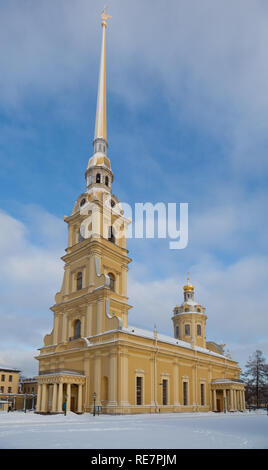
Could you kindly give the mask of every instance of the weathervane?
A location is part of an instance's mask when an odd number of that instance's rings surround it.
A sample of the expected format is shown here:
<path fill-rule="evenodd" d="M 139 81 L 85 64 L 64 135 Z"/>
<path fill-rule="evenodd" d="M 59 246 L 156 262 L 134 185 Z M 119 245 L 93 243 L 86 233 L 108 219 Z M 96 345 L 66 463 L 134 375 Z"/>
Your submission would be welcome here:
<path fill-rule="evenodd" d="M 107 6 L 104 6 L 104 8 L 101 15 L 102 23 L 105 26 L 107 26 L 107 22 L 106 24 L 107 19 L 112 18 L 112 16 L 106 13 Z"/>

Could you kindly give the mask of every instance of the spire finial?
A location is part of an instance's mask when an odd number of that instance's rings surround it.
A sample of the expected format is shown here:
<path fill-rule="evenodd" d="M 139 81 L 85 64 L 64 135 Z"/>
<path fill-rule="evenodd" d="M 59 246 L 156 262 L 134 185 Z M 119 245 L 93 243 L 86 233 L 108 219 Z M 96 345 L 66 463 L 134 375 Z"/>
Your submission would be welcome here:
<path fill-rule="evenodd" d="M 112 18 L 112 16 L 106 13 L 107 6 L 104 6 L 104 8 L 101 15 L 102 23 L 102 25 L 106 27 L 107 25 L 107 19 Z"/>
<path fill-rule="evenodd" d="M 190 272 L 187 272 L 187 284 L 189 284 L 190 278 Z"/>

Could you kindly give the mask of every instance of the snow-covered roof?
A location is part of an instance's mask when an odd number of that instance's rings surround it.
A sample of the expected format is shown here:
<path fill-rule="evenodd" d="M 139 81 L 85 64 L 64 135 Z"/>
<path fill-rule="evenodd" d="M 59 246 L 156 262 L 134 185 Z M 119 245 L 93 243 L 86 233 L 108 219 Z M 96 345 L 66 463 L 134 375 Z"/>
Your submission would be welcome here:
<path fill-rule="evenodd" d="M 0 366 L 0 371 L 5 371 L 9 372 L 7 371 L 14 372 L 20 372 L 20 370 L 13 368 L 8 367 L 4 367 Z"/>
<path fill-rule="evenodd" d="M 215 379 L 210 382 L 213 384 L 218 384 L 231 383 L 244 384 L 244 382 L 242 380 L 238 379 Z"/>
<path fill-rule="evenodd" d="M 191 343 L 186 342 L 172 337 L 167 335 L 157 333 L 157 340 L 163 342 L 179 346 L 183 348 L 191 349 L 211 355 L 229 360 L 231 359 L 223 355 L 217 353 L 208 349 L 197 346 L 192 346 Z M 136 326 L 129 326 L 124 328 L 123 326 L 122 331 L 142 337 L 148 338 L 150 339 L 154 339 L 154 331 L 147 330 L 135 327 Z"/>

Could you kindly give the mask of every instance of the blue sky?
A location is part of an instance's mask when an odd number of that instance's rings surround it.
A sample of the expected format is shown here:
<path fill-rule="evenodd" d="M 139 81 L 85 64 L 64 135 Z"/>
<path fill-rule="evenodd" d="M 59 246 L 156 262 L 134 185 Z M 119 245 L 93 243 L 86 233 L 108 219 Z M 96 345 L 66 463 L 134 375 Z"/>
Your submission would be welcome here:
<path fill-rule="evenodd" d="M 111 0 L 107 8 L 112 15 L 107 32 L 107 83 L 109 155 L 115 177 L 113 192 L 124 202 L 189 202 L 189 244 L 185 250 L 169 250 L 168 240 L 128 240 L 131 259 L 128 281 L 131 309 L 129 323 L 152 329 L 156 323 L 160 332 L 172 334 L 172 308 L 182 301 L 182 290 L 188 270 L 196 287 L 196 296 L 207 308 L 207 339 L 225 343 L 234 358 L 242 365 L 257 347 L 268 357 L 267 283 L 268 271 L 267 238 L 268 56 L 268 5 L 262 1 L 191 0 L 145 1 Z M 101 40 L 100 13 L 104 4 L 87 0 L 25 1 L 13 0 L 0 3 L 0 223 L 1 261 L 0 314 L 2 326 L 0 336 L 0 364 L 22 368 L 26 376 L 37 372 L 34 356 L 41 345 L 43 336 L 52 330 L 52 314 L 49 309 L 61 284 L 63 269 L 60 259 L 66 246 L 67 234 L 63 216 L 70 214 L 76 198 L 85 188 L 84 174 L 92 149 Z"/>

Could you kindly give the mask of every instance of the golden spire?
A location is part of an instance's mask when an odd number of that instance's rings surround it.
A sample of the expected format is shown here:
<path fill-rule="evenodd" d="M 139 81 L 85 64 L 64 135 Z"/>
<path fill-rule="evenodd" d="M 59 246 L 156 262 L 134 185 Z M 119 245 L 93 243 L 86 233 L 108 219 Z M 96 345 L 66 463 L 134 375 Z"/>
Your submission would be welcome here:
<path fill-rule="evenodd" d="M 101 15 L 102 25 L 102 44 L 100 65 L 99 78 L 98 89 L 97 106 L 96 113 L 95 132 L 94 141 L 97 139 L 104 139 L 107 144 L 107 128 L 106 105 L 106 35 L 107 19 L 112 17 L 106 13 L 106 6 L 104 9 Z"/>
<path fill-rule="evenodd" d="M 194 286 L 193 285 L 189 283 L 190 279 L 190 274 L 188 271 L 187 276 L 187 283 L 184 287 L 185 292 L 186 290 L 188 291 L 192 291 L 194 290 Z"/>

